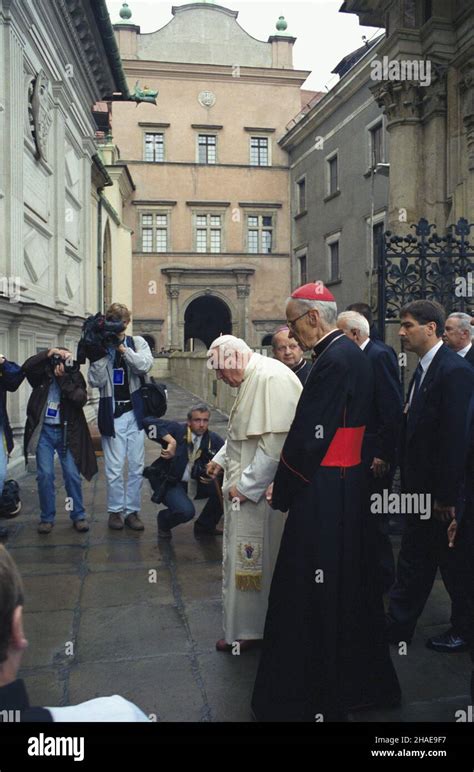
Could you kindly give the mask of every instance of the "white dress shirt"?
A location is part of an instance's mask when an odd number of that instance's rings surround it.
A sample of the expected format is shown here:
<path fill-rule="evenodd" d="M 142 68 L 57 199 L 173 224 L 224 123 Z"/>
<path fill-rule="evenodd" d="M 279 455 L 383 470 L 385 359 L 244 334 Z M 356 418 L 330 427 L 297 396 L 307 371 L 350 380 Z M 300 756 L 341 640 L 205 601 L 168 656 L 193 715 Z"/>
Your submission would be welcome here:
<path fill-rule="evenodd" d="M 464 358 L 470 350 L 472 347 L 472 343 L 470 343 L 462 349 L 457 352 L 458 355 Z"/>

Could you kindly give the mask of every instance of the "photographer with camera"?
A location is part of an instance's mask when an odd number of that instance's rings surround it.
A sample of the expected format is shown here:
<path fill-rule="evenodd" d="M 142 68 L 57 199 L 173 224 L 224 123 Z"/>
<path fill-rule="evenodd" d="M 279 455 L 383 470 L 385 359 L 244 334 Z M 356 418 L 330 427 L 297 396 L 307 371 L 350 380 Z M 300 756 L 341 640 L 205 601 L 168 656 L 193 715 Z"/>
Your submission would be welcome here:
<path fill-rule="evenodd" d="M 4 486 L 7 469 L 8 458 L 13 448 L 13 437 L 7 412 L 6 399 L 6 391 L 14 392 L 18 389 L 25 377 L 20 366 L 13 362 L 8 361 L 3 355 L 0 355 L 0 516 L 11 517 L 15 516 L 19 511 L 22 503 L 18 502 L 15 507 L 4 508 L 2 500 L 2 494 L 4 491 Z M 8 535 L 8 530 L 0 526 L 0 539 L 6 539 Z"/>
<path fill-rule="evenodd" d="M 151 499 L 157 503 L 164 503 L 167 508 L 160 511 L 157 516 L 159 538 L 168 540 L 172 538 L 172 528 L 193 518 L 195 514 L 195 508 L 191 500 L 191 487 L 197 487 L 195 499 L 207 498 L 208 500 L 194 526 L 194 536 L 198 538 L 223 534 L 216 527 L 223 513 L 222 499 L 216 481 L 207 476 L 206 467 L 216 453 L 224 445 L 224 441 L 217 433 L 208 430 L 210 414 L 209 406 L 201 403 L 192 406 L 187 415 L 187 423 L 180 423 L 163 419 L 146 419 L 145 427 L 150 438 L 159 441 L 172 437 L 176 440 L 177 444 L 174 456 L 171 460 L 167 451 L 150 467 L 146 468 L 145 473 L 156 493 Z"/>
<path fill-rule="evenodd" d="M 144 447 L 145 433 L 143 429 L 144 405 L 141 390 L 143 384 L 141 379 L 153 366 L 153 357 L 147 342 L 140 336 L 125 336 L 125 330 L 131 319 L 130 310 L 123 304 L 113 303 L 106 312 L 105 317 L 95 322 L 95 333 L 87 338 L 84 345 L 86 355 L 91 361 L 88 377 L 90 385 L 99 389 L 100 395 L 98 417 L 98 427 L 102 437 L 102 446 L 104 454 L 109 517 L 108 524 L 112 530 L 121 530 L 125 526 L 137 531 L 144 531 L 144 526 L 140 518 L 142 475 L 144 464 Z M 124 480 L 124 467 L 128 459 L 128 478 L 126 486 Z"/>
<path fill-rule="evenodd" d="M 72 503 L 70 514 L 75 530 L 85 532 L 89 530 L 82 499 L 81 473 L 88 481 L 97 473 L 97 465 L 87 422 L 83 410 L 87 402 L 87 385 L 70 351 L 63 348 L 50 348 L 27 359 L 21 368 L 33 389 L 27 407 L 27 417 L 24 436 L 24 452 L 26 464 L 29 454 L 36 453 L 38 490 L 41 510 L 38 534 L 50 534 L 55 522 L 55 487 L 54 456 L 55 450 L 60 460 L 66 492 Z"/>

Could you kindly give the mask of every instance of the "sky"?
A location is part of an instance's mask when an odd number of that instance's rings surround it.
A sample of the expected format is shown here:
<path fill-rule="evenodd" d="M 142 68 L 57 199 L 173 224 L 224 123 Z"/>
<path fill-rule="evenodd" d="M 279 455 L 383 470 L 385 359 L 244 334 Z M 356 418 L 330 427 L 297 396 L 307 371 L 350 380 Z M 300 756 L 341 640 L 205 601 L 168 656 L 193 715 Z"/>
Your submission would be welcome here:
<path fill-rule="evenodd" d="M 287 34 L 297 38 L 293 51 L 294 68 L 313 71 L 303 86 L 306 90 L 327 91 L 336 84 L 339 77 L 330 72 L 344 56 L 363 44 L 362 35 L 370 39 L 380 32 L 374 27 L 360 26 L 357 15 L 337 12 L 343 0 L 283 0 L 279 3 L 272 0 L 241 0 L 225 2 L 221 0 L 219 4 L 239 12 L 238 22 L 250 35 L 265 42 L 271 34 L 277 34 L 275 24 L 282 14 L 288 23 Z M 171 9 L 173 5 L 183 5 L 187 3 L 161 0 L 127 0 L 132 14 L 131 22 L 140 26 L 142 32 L 153 32 L 168 23 L 172 18 Z M 119 13 L 123 0 L 106 0 L 113 24 L 120 21 Z"/>

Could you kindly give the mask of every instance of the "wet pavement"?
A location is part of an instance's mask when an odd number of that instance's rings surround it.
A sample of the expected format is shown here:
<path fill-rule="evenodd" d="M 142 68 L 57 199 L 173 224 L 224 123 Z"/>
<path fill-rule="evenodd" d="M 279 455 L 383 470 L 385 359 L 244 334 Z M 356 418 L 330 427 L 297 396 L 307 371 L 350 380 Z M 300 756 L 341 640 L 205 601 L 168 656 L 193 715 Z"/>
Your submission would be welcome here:
<path fill-rule="evenodd" d="M 35 475 L 31 471 L 21 481 L 23 508 L 20 517 L 6 523 L 10 532 L 7 544 L 19 567 L 25 583 L 25 629 L 29 643 L 19 675 L 25 679 L 33 705 L 70 705 L 99 696 L 118 693 L 139 705 L 145 713 L 158 721 L 243 722 L 251 720 L 249 705 L 259 654 L 252 650 L 237 656 L 215 652 L 215 641 L 222 636 L 221 581 L 221 537 L 210 541 L 195 541 L 192 522 L 175 528 L 172 542 L 157 543 L 156 506 L 150 500 L 149 483 L 144 481 L 141 516 L 146 528 L 142 534 L 127 529 L 116 532 L 108 530 L 103 460 L 99 458 L 99 475 L 90 483 L 84 483 L 84 499 L 91 527 L 87 534 L 74 532 L 67 512 L 60 506 L 66 496 L 60 472 L 57 468 L 57 522 L 50 536 L 36 534 L 38 517 Z M 393 657 L 403 689 L 403 704 L 399 709 L 359 712 L 351 718 L 356 721 L 455 721 L 455 712 L 468 705 L 469 654 L 442 655 L 425 649 L 424 640 L 449 626 L 449 602 L 439 577 L 412 642 L 403 656 L 392 646 Z M 179 386 L 169 383 L 169 417 L 181 421 L 192 403 L 199 401 Z M 226 417 L 213 409 L 210 428 L 224 435 Z M 147 464 L 157 456 L 154 442 L 147 440 Z M 198 513 L 204 502 L 196 502 Z"/>

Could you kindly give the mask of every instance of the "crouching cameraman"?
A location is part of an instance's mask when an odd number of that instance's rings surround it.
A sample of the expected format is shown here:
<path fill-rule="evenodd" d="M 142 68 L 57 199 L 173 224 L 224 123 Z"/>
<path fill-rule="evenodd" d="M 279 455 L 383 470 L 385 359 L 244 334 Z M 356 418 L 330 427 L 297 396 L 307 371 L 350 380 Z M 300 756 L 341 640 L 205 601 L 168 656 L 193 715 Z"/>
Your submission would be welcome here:
<path fill-rule="evenodd" d="M 114 530 L 121 530 L 125 526 L 137 531 L 145 530 L 140 518 L 142 475 L 144 464 L 144 447 L 145 433 L 143 429 L 144 408 L 140 378 L 150 371 L 153 364 L 153 356 L 145 339 L 140 336 L 125 336 L 125 330 L 131 319 L 130 311 L 124 304 L 114 303 L 106 311 L 103 332 L 98 334 L 98 342 L 85 344 L 85 352 L 91 362 L 88 375 L 90 385 L 99 389 L 100 395 L 98 417 L 98 427 L 102 437 L 107 485 L 108 526 Z M 124 468 L 128 460 L 128 478 L 126 486 L 124 480 Z"/>
<path fill-rule="evenodd" d="M 145 476 L 149 479 L 155 493 L 151 500 L 167 506 L 157 514 L 159 538 L 168 540 L 172 538 L 172 529 L 177 525 L 191 520 L 195 514 L 195 508 L 191 499 L 191 487 L 196 488 L 195 499 L 207 498 L 208 500 L 194 526 L 194 534 L 196 538 L 223 534 L 216 527 L 223 513 L 222 500 L 217 482 L 206 476 L 206 466 L 223 444 L 224 440 L 217 434 L 208 429 L 210 410 L 206 404 L 196 404 L 187 413 L 187 423 L 180 423 L 163 419 L 146 418 L 145 427 L 150 439 L 169 441 L 170 436 L 176 440 L 176 449 L 170 452 L 166 450 L 156 462 L 145 470 Z"/>
<path fill-rule="evenodd" d="M 22 369 L 33 389 L 27 405 L 27 417 L 24 436 L 24 452 L 26 462 L 29 453 L 36 453 L 38 490 L 41 510 L 38 533 L 49 534 L 55 523 L 55 489 L 54 452 L 58 452 L 67 494 L 72 502 L 71 518 L 75 529 L 80 532 L 89 531 L 82 499 L 81 473 L 89 481 L 97 471 L 97 464 L 87 423 L 83 410 L 87 400 L 87 386 L 77 364 L 72 362 L 72 355 L 67 349 L 53 348 L 32 356 L 23 364 Z"/>

